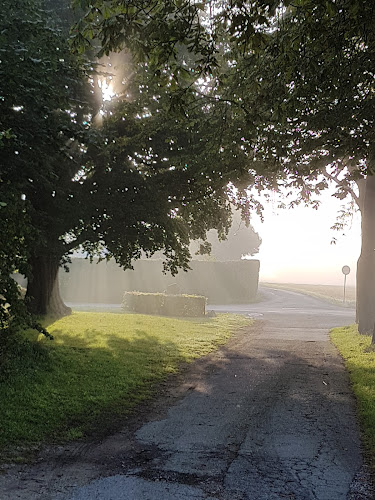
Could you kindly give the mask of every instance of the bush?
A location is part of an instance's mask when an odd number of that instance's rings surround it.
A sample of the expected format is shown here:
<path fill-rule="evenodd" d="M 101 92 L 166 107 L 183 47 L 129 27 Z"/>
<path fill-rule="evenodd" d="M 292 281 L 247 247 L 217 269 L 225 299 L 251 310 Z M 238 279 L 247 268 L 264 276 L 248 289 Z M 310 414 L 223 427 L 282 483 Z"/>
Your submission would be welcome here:
<path fill-rule="evenodd" d="M 125 292 L 123 297 L 123 301 L 122 305 L 124 309 L 134 312 L 148 314 L 162 314 L 162 310 L 164 301 L 165 294 L 150 293 L 132 292 Z"/>
<path fill-rule="evenodd" d="M 191 295 L 171 295 L 162 293 L 124 292 L 122 305 L 125 310 L 138 313 L 171 316 L 197 317 L 205 315 L 206 297 Z"/>
<path fill-rule="evenodd" d="M 49 353 L 44 344 L 31 340 L 27 337 L 35 338 L 40 332 L 29 329 L 21 332 L 11 327 L 5 329 L 0 329 L 0 384 L 17 376 L 25 376 L 25 378 L 32 376 L 37 371 L 41 370 L 50 365 L 50 358 Z"/>
<path fill-rule="evenodd" d="M 183 295 L 165 295 L 165 300 L 163 306 L 163 315 L 170 316 L 176 316 L 195 317 L 204 316 L 205 314 L 206 297 L 194 295 Z"/>

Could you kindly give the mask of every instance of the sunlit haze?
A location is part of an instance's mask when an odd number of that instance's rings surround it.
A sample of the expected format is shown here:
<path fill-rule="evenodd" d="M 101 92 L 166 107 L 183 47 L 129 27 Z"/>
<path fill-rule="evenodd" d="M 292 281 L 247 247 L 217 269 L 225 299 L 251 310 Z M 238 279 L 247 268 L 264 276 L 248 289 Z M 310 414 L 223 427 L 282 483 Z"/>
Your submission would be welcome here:
<path fill-rule="evenodd" d="M 252 217 L 252 224 L 263 240 L 260 251 L 255 257 L 260 259 L 260 281 L 341 285 L 343 281 L 342 266 L 350 265 L 351 272 L 347 279 L 347 285 L 355 285 L 356 262 L 360 252 L 360 215 L 355 213 L 351 226 L 345 229 L 344 235 L 329 228 L 334 224 L 337 212 L 342 205 L 341 201 L 327 194 L 321 197 L 322 202 L 318 210 L 301 206 L 287 210 L 278 210 L 269 203 L 265 209 L 265 220 L 263 224 L 257 217 Z M 336 245 L 331 244 L 333 236 L 337 239 Z"/>
<path fill-rule="evenodd" d="M 103 79 L 98 81 L 99 88 L 101 89 L 102 95 L 102 100 L 105 101 L 111 101 L 111 100 L 115 95 L 115 94 L 112 83 L 107 81 L 107 79 Z"/>

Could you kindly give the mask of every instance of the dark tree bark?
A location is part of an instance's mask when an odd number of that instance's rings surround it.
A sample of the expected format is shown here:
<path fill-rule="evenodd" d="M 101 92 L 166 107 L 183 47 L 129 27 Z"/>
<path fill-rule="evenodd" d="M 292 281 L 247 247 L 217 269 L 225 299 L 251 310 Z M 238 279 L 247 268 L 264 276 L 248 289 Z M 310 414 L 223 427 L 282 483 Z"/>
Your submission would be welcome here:
<path fill-rule="evenodd" d="M 61 317 L 71 314 L 71 309 L 65 305 L 60 295 L 58 278 L 59 264 L 59 259 L 48 256 L 42 257 L 34 257 L 30 259 L 30 263 L 32 271 L 32 275 L 28 281 L 26 298 L 30 312 L 37 315 L 49 315 L 55 317 Z"/>
<path fill-rule="evenodd" d="M 362 228 L 362 241 L 361 252 L 357 266 L 357 288 L 356 313 L 359 333 L 364 334 L 372 334 L 375 326 L 375 175 L 368 175 L 366 180 L 361 209 L 362 221 L 361 230 Z"/>

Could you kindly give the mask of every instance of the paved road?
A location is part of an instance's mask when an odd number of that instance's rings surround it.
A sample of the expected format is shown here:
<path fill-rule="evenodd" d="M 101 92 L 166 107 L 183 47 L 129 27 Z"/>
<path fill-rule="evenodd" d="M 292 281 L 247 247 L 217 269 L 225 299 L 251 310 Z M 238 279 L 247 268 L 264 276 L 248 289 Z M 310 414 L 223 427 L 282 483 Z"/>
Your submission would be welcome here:
<path fill-rule="evenodd" d="M 256 326 L 243 331 L 224 348 L 188 369 L 178 397 L 172 393 L 164 397 L 162 409 L 132 430 L 128 429 L 96 445 L 61 450 L 60 456 L 18 473 L 18 489 L 10 479 L 0 479 L 0 498 L 33 498 L 73 500 L 189 500 L 279 500 L 284 499 L 313 500 L 331 500 L 371 498 L 357 490 L 356 474 L 361 471 L 362 459 L 353 398 L 342 362 L 328 338 L 328 330 L 331 326 L 350 324 L 355 319 L 353 310 L 336 307 L 313 298 L 290 292 L 266 289 L 264 302 L 245 307 L 235 306 L 228 309 L 257 317 Z"/>
<path fill-rule="evenodd" d="M 310 327 L 324 329 L 326 340 L 327 329 L 337 326 L 343 326 L 355 322 L 355 313 L 354 309 L 332 304 L 310 296 L 291 291 L 278 289 L 274 289 L 267 287 L 260 287 L 261 302 L 252 304 L 221 306 L 209 305 L 206 309 L 218 312 L 230 312 L 241 314 L 248 315 L 256 319 L 264 319 L 268 320 L 268 326 L 273 326 L 278 327 L 279 323 L 284 324 L 287 320 L 287 326 Z"/>

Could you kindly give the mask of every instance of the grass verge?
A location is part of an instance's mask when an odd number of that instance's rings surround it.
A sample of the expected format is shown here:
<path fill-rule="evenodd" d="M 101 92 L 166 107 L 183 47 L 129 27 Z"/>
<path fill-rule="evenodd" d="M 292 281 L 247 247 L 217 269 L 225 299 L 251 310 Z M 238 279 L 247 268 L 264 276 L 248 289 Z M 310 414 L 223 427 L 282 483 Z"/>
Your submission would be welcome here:
<path fill-rule="evenodd" d="M 2 351 L 2 364 L 0 370 L 0 452 L 4 456 L 5 447 L 23 446 L 37 443 L 75 439 L 113 427 L 113 422 L 127 416 L 138 403 L 151 395 L 158 382 L 177 370 L 180 363 L 187 362 L 206 354 L 225 342 L 237 329 L 249 324 L 249 320 L 241 316 L 223 315 L 208 319 L 182 319 L 129 314 L 93 313 L 75 312 L 70 316 L 59 320 L 49 325 L 48 330 L 55 338 L 51 341 L 30 330 Z"/>
<path fill-rule="evenodd" d="M 357 401 L 358 412 L 362 433 L 364 446 L 367 453 L 368 462 L 371 466 L 373 471 L 375 470 L 375 351 L 371 344 L 371 337 L 358 334 L 357 325 L 347 327 L 336 328 L 331 331 L 331 338 L 343 357 L 346 365 Z"/>
<path fill-rule="evenodd" d="M 306 294 L 321 299 L 326 300 L 337 305 L 349 307 L 355 307 L 356 293 L 355 287 L 351 286 L 346 286 L 346 300 L 344 305 L 343 300 L 343 287 L 336 285 L 324 285 L 302 284 L 274 283 L 261 283 L 262 286 L 275 288 L 288 290 Z"/>

